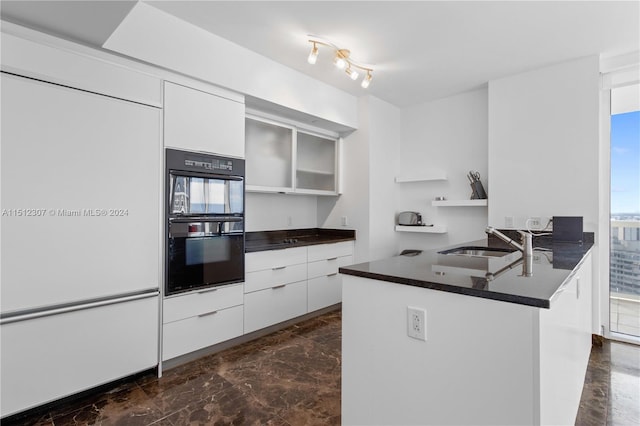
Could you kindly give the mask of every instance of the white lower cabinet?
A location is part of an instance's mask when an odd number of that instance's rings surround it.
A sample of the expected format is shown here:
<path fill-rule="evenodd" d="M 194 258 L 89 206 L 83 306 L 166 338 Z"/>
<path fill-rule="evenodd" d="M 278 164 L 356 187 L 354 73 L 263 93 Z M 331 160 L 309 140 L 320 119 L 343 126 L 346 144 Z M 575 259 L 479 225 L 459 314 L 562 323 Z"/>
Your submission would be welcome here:
<path fill-rule="evenodd" d="M 249 253 L 246 257 L 244 332 L 249 333 L 341 302 L 342 292 L 341 277 L 338 273 L 338 268 L 353 263 L 353 241 L 313 245 L 309 246 Z"/>
<path fill-rule="evenodd" d="M 326 276 L 322 276 L 308 280 L 308 309 L 310 312 L 316 310 L 342 302 L 341 301 L 342 291 L 341 278 L 337 273 Z"/>
<path fill-rule="evenodd" d="M 69 312 L 5 324 L 1 325 L 1 413 L 2 417 L 44 404 L 156 366 L 158 362 L 158 295 L 148 298 Z"/>
<path fill-rule="evenodd" d="M 243 335 L 243 284 L 234 284 L 227 286 L 188 293 L 171 297 L 165 298 L 163 306 L 163 341 L 162 358 L 165 361 L 221 342 Z"/>
<path fill-rule="evenodd" d="M 245 280 L 245 292 L 248 293 L 273 287 L 283 284 L 295 282 L 304 281 L 307 279 L 307 266 L 306 262 L 301 264 L 283 266 L 265 270 L 249 272 L 246 273 Z"/>
<path fill-rule="evenodd" d="M 339 267 L 349 265 L 353 263 L 353 242 L 349 241 L 330 244 L 325 244 L 309 247 L 308 257 L 309 261 L 308 266 L 308 308 L 309 312 L 342 302 L 342 278 L 338 273 Z"/>
<path fill-rule="evenodd" d="M 245 294 L 244 298 L 245 308 L 244 332 L 249 333 L 287 320 L 307 313 L 307 247 L 296 247 L 294 248 L 248 253 L 246 257 Z"/>
<path fill-rule="evenodd" d="M 163 361 L 191 352 L 243 335 L 243 305 L 217 310 L 165 324 L 163 330 Z"/>
<path fill-rule="evenodd" d="M 267 327 L 307 313 L 307 281 L 303 281 L 275 286 L 267 289 L 245 294 L 245 324 L 244 331 L 247 333 Z"/>

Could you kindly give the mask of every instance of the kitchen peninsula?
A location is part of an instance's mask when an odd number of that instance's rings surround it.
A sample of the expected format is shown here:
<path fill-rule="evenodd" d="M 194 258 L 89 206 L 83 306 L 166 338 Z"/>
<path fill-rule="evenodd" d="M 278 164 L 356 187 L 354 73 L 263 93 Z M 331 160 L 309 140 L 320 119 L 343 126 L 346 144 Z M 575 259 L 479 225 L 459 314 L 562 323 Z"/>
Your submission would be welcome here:
<path fill-rule="evenodd" d="M 453 247 L 427 251 L 412 256 L 402 255 L 387 259 L 340 268 L 343 278 L 343 336 L 342 417 L 344 424 L 440 424 L 509 425 L 574 424 L 591 346 L 591 243 L 555 243 L 536 239 L 531 276 L 526 276 L 520 251 L 492 258 L 440 253 Z M 411 320 L 409 307 L 425 311 L 426 341 L 408 337 Z M 502 249 L 508 246 L 493 238 L 463 244 Z"/>

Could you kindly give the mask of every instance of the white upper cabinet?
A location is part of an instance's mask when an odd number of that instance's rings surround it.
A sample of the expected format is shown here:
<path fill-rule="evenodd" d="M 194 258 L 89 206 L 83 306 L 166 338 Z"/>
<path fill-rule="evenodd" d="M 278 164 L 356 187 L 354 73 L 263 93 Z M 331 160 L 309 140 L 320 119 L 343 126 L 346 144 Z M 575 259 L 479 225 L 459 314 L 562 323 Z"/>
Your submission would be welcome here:
<path fill-rule="evenodd" d="M 297 192 L 314 193 L 329 193 L 333 194 L 336 192 L 337 164 L 337 140 L 298 131 L 297 136 L 297 155 L 296 178 L 296 186 Z"/>
<path fill-rule="evenodd" d="M 228 99 L 199 90 L 190 88 L 169 82 L 165 82 L 164 89 L 164 145 L 167 147 L 211 153 L 226 156 L 244 158 L 245 154 L 244 143 L 244 122 L 245 108 L 243 103 Z"/>
<path fill-rule="evenodd" d="M 293 192 L 293 171 L 294 127 L 280 125 L 273 122 L 254 118 L 247 118 L 245 123 L 246 147 L 246 184 L 248 190 L 271 192 Z"/>
<path fill-rule="evenodd" d="M 330 136 L 299 129 L 294 125 L 288 125 L 273 120 L 247 115 L 245 128 L 246 142 L 246 190 L 252 192 L 270 192 L 324 195 L 338 195 L 339 148 L 337 136 Z"/>

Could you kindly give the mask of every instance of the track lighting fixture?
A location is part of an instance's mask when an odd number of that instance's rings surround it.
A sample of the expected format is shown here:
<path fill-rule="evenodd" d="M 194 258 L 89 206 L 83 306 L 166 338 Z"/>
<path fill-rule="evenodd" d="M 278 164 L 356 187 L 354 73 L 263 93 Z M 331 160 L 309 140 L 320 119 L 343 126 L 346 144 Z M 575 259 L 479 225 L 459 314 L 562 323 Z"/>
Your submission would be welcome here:
<path fill-rule="evenodd" d="M 373 69 L 369 67 L 361 65 L 353 61 L 350 56 L 350 51 L 346 49 L 341 49 L 329 42 L 313 36 L 308 36 L 311 38 L 308 40 L 313 46 L 308 58 L 308 62 L 311 64 L 315 64 L 318 56 L 318 45 L 326 46 L 332 49 L 335 54 L 333 60 L 335 66 L 340 69 L 344 69 L 346 74 L 353 80 L 357 80 L 359 73 L 354 68 L 367 72 L 361 83 L 361 88 L 368 88 L 371 82 Z"/>
<path fill-rule="evenodd" d="M 308 57 L 308 63 L 311 64 L 315 64 L 317 60 L 318 53 L 318 49 L 316 44 L 317 43 L 313 42 L 313 47 Z"/>

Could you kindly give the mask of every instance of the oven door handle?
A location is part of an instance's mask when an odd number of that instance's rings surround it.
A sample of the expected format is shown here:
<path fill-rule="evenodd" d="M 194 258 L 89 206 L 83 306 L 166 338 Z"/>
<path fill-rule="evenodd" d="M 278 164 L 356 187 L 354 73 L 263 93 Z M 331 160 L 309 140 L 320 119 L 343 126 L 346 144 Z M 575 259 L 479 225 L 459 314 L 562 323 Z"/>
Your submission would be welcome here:
<path fill-rule="evenodd" d="M 244 177 L 243 176 L 228 174 L 221 174 L 202 172 L 196 172 L 177 170 L 169 170 L 169 174 L 178 177 L 190 177 L 211 179 L 218 180 L 243 181 Z"/>
<path fill-rule="evenodd" d="M 228 216 L 211 217 L 205 216 L 206 217 L 197 216 L 185 216 L 181 217 L 173 217 L 169 218 L 169 223 L 181 223 L 204 222 L 241 222 L 244 220 L 242 217 Z"/>

